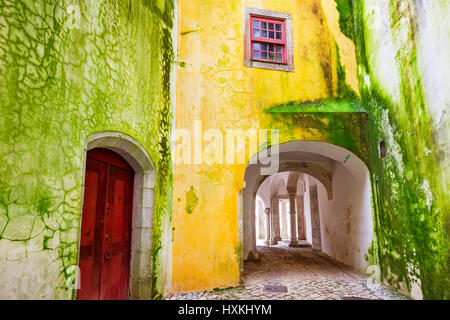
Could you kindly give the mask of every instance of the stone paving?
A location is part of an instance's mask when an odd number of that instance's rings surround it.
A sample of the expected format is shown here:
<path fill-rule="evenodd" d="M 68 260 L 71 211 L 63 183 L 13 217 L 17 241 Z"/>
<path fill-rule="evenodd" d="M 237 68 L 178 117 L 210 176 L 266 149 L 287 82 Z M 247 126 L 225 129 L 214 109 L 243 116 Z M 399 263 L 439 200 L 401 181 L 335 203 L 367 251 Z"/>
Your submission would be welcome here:
<path fill-rule="evenodd" d="M 258 245 L 258 251 L 261 256 L 260 260 L 245 262 L 243 285 L 235 288 L 217 289 L 209 292 L 179 293 L 166 298 L 170 300 L 335 300 L 358 299 L 395 300 L 407 299 L 386 286 L 370 284 L 366 277 L 347 266 L 321 254 L 314 252 L 309 248 L 291 248 L 281 245 L 268 247 Z M 287 293 L 269 293 L 263 292 L 264 285 L 282 285 L 288 287 Z"/>

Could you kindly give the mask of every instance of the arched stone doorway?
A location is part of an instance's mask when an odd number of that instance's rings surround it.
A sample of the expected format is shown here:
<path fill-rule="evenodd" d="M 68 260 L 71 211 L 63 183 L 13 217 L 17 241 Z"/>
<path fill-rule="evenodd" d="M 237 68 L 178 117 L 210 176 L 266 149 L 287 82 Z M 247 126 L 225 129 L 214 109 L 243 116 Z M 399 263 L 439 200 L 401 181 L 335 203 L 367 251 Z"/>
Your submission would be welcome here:
<path fill-rule="evenodd" d="M 96 148 L 87 152 L 84 192 L 80 245 L 80 257 L 79 262 L 81 285 L 77 293 L 77 300 L 124 300 L 129 298 L 130 262 L 131 228 L 131 219 L 133 199 L 133 193 L 134 171 L 128 163 L 118 154 L 108 149 Z"/>
<path fill-rule="evenodd" d="M 272 160 L 278 159 L 278 172 L 291 172 L 286 180 L 286 196 L 291 202 L 291 208 L 299 195 L 292 193 L 289 198 L 289 185 L 296 185 L 288 180 L 297 180 L 302 175 L 310 177 L 311 183 L 307 191 L 310 209 L 315 210 L 315 218 L 312 213 L 309 221 L 312 234 L 310 238 L 313 248 L 359 271 L 364 272 L 368 266 L 365 257 L 372 243 L 373 227 L 371 197 L 371 188 L 368 168 L 361 159 L 347 149 L 327 143 L 311 141 L 291 141 L 277 146 L 269 151 Z M 269 176 L 260 174 L 262 166 L 258 163 L 268 163 L 267 159 L 261 158 L 268 154 L 266 149 L 250 161 L 245 174 L 245 187 L 242 193 L 242 223 L 243 259 L 247 260 L 258 256 L 256 243 L 255 212 L 255 199 L 261 185 Z M 277 214 L 277 210 L 274 206 L 274 199 L 264 199 L 265 211 L 269 214 Z M 272 239 L 267 242 L 277 242 L 277 234 L 272 234 Z M 277 227 L 271 222 L 271 228 Z"/>
<path fill-rule="evenodd" d="M 155 167 L 149 155 L 142 145 L 130 136 L 116 132 L 102 132 L 91 135 L 87 138 L 85 150 L 86 156 L 88 151 L 100 148 L 110 150 L 116 153 L 126 161 L 134 171 L 133 195 L 131 219 L 131 248 L 129 288 L 129 299 L 150 299 L 152 290 L 152 243 L 153 215 L 155 184 Z M 85 186 L 83 185 L 83 195 Z M 84 198 L 82 202 L 84 205 Z"/>

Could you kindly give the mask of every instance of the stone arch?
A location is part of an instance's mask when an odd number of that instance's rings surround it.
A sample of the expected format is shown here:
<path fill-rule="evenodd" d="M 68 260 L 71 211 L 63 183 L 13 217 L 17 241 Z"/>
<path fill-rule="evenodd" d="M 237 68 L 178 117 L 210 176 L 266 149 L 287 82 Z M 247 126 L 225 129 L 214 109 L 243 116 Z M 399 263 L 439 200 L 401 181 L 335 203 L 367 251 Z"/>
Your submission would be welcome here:
<path fill-rule="evenodd" d="M 112 150 L 124 158 L 135 171 L 135 176 L 133 196 L 132 231 L 130 273 L 130 288 L 129 295 L 131 299 L 150 299 L 152 290 L 152 245 L 154 210 L 154 199 L 156 172 L 154 164 L 144 147 L 137 141 L 133 138 L 125 134 L 118 132 L 100 132 L 89 136 L 86 140 L 85 151 L 84 149 L 85 158 L 88 151 L 97 148 L 102 148 Z M 84 178 L 83 181 L 83 190 L 82 194 L 84 195 Z"/>
<path fill-rule="evenodd" d="M 292 161 L 280 163 L 280 167 L 279 172 L 291 172 L 299 174 L 304 173 L 314 177 L 319 181 L 320 181 L 326 190 L 329 199 L 333 199 L 332 182 L 332 175 L 330 171 L 316 164 L 308 162 L 299 162 Z"/>
<path fill-rule="evenodd" d="M 246 169 L 244 177 L 245 185 L 242 194 L 242 214 L 243 220 L 241 224 L 243 228 L 242 235 L 243 256 L 244 260 L 253 256 L 257 256 L 254 238 L 254 204 L 253 197 L 262 183 L 269 176 L 261 174 L 267 166 L 262 164 L 268 164 L 275 159 L 279 160 L 277 170 L 271 174 L 285 171 L 304 173 L 315 178 L 325 190 L 325 195 L 328 201 L 334 201 L 334 193 L 343 193 L 339 188 L 333 191 L 334 173 L 344 171 L 356 181 L 356 185 L 361 187 L 357 196 L 362 199 L 359 203 L 358 212 L 366 212 L 364 219 L 371 215 L 371 187 L 368 167 L 359 157 L 347 149 L 325 142 L 298 140 L 276 145 L 253 156 Z M 373 230 L 369 230 L 364 245 L 371 241 Z M 372 228 L 373 222 L 372 220 L 363 226 L 368 230 Z"/>
<path fill-rule="evenodd" d="M 287 187 L 287 191 L 290 192 L 296 193 L 297 191 L 298 179 L 299 181 L 300 173 L 298 172 L 290 172 L 288 179 Z"/>
<path fill-rule="evenodd" d="M 266 164 L 267 158 L 267 154 L 270 154 L 272 158 L 283 153 L 287 153 L 291 152 L 300 151 L 305 153 L 316 154 L 324 156 L 341 163 L 354 175 L 356 176 L 363 173 L 368 169 L 366 164 L 355 154 L 347 149 L 330 143 L 307 140 L 297 140 L 284 143 L 259 152 L 253 156 L 249 162 L 249 164 L 255 164 L 259 161 Z"/>
<path fill-rule="evenodd" d="M 280 175 L 274 175 L 276 176 L 271 176 L 270 181 L 269 189 L 270 195 L 271 197 L 277 195 L 281 192 L 284 192 L 286 189 L 286 182 L 282 176 Z M 255 189 L 255 190 L 257 193 L 260 186 L 259 186 Z"/>

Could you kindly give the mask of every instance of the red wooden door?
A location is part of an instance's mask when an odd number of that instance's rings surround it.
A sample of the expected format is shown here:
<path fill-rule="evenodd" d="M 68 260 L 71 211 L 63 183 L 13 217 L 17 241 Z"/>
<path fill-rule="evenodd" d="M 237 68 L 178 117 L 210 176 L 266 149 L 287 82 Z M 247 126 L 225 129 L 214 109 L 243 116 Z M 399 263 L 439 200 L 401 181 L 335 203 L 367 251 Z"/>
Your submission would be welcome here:
<path fill-rule="evenodd" d="M 103 149 L 95 149 L 88 152 L 86 170 L 84 200 L 81 233 L 80 260 L 79 264 L 80 268 L 81 286 L 76 297 L 81 300 L 107 300 L 128 299 L 130 258 L 131 222 L 134 172 L 125 160 L 117 154 L 109 150 Z"/>

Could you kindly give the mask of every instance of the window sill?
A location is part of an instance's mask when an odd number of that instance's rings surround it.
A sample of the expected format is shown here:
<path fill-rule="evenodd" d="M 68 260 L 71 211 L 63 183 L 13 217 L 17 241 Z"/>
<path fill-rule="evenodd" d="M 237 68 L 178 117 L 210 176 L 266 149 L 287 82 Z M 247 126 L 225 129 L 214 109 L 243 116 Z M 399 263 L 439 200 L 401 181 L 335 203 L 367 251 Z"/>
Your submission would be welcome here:
<path fill-rule="evenodd" d="M 260 60 L 253 59 L 249 60 L 245 60 L 245 67 L 256 68 L 272 70 L 290 72 L 294 72 L 294 66 L 287 63 L 277 62 L 269 62 L 264 60 Z"/>
<path fill-rule="evenodd" d="M 251 59 L 252 62 L 258 62 L 270 64 L 284 65 L 286 66 L 289 64 L 286 62 L 282 62 L 272 61 L 256 59 Z"/>

